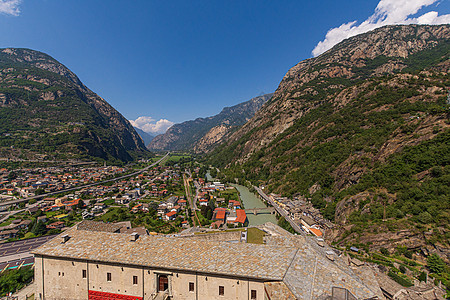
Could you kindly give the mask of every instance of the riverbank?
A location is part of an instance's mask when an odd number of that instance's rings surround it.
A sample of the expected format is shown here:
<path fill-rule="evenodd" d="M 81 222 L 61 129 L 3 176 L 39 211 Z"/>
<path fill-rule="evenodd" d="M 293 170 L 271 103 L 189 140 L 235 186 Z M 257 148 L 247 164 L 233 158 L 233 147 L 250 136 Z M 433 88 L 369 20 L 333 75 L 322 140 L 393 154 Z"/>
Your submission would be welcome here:
<path fill-rule="evenodd" d="M 229 184 L 236 188 L 239 193 L 240 198 L 245 209 L 260 208 L 265 208 L 266 206 L 264 202 L 254 194 L 250 192 L 250 191 L 247 187 L 237 184 Z M 266 213 L 262 213 L 255 215 L 251 213 L 247 213 L 247 217 L 250 225 L 259 225 L 263 224 L 267 222 L 271 222 L 277 225 L 277 220 L 274 214 Z"/>

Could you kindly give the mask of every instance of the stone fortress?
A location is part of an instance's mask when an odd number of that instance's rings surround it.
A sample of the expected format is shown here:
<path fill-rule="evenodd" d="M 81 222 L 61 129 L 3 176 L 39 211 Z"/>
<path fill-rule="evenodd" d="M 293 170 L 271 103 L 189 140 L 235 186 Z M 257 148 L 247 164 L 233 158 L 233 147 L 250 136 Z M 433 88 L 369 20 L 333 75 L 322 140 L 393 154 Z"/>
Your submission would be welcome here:
<path fill-rule="evenodd" d="M 265 243 L 261 245 L 221 240 L 221 234 L 217 232 L 215 240 L 200 238 L 198 234 L 191 237 L 177 237 L 140 235 L 136 233 L 128 234 L 119 233 L 120 226 L 91 221 L 83 221 L 35 250 L 35 282 L 36 288 L 35 299 L 122 299 L 126 300 L 171 299 L 197 299 L 201 300 L 230 299 L 262 300 L 267 299 L 306 299 L 310 300 L 349 299 L 385 299 L 370 268 L 351 268 L 346 260 L 340 257 L 327 246 L 319 245 L 308 237 L 293 235 L 273 224 L 267 223 L 259 228 L 266 232 Z M 225 234 L 224 239 L 230 236 Z"/>

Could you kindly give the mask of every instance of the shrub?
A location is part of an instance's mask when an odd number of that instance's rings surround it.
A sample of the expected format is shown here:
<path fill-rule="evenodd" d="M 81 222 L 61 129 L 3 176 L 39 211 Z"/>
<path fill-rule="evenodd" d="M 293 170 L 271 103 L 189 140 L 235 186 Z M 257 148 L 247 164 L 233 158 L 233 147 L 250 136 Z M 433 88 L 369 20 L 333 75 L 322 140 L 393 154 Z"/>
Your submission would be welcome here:
<path fill-rule="evenodd" d="M 445 269 L 445 262 L 436 254 L 431 254 L 427 259 L 427 266 L 431 272 L 436 273 L 438 274 L 443 272 Z"/>
<path fill-rule="evenodd" d="M 405 287 L 409 287 L 414 285 L 407 279 L 403 277 L 391 270 L 388 272 L 388 276 L 392 278 L 395 281 L 401 285 Z"/>

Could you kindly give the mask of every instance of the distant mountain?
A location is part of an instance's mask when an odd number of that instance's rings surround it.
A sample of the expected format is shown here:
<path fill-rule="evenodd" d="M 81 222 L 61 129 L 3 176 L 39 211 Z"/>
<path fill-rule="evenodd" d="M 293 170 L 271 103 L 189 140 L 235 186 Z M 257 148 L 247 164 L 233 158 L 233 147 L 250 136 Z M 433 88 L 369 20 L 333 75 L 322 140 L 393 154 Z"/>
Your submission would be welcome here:
<path fill-rule="evenodd" d="M 144 143 L 146 146 L 152 141 L 155 136 L 151 135 L 148 133 L 136 127 L 134 127 L 135 130 L 139 135 L 142 139 Z"/>
<path fill-rule="evenodd" d="M 60 159 L 69 158 L 99 158 L 107 160 L 126 161 L 132 161 L 134 155 L 149 154 L 141 139 L 127 120 L 103 99 L 86 87 L 73 72 L 51 57 L 38 51 L 23 49 L 8 48 L 0 50 L 0 157 L 41 158 L 47 157 Z"/>
<path fill-rule="evenodd" d="M 384 27 L 345 40 L 320 56 L 302 61 L 288 71 L 270 101 L 261 108 L 252 119 L 236 131 L 210 155 L 209 163 L 222 168 L 228 180 L 240 179 L 252 181 L 256 185 L 267 185 L 265 190 L 289 196 L 306 197 L 328 218 L 335 221 L 337 227 L 325 236 L 341 246 L 355 243 L 377 249 L 384 247 L 393 252 L 397 247 L 407 247 L 410 251 L 427 253 L 436 251 L 450 255 L 449 239 L 450 191 L 450 106 L 448 102 L 450 79 L 448 72 L 450 68 L 450 25 L 409 25 Z"/>
<path fill-rule="evenodd" d="M 226 136 L 252 118 L 257 111 L 271 98 L 273 94 L 266 94 L 252 99 L 234 106 L 225 108 L 217 115 L 206 118 L 199 118 L 195 120 L 187 121 L 180 124 L 176 124 L 169 128 L 166 133 L 155 137 L 147 147 L 151 150 L 192 150 L 198 153 L 206 152 L 210 151 L 213 147 L 221 142 Z"/>

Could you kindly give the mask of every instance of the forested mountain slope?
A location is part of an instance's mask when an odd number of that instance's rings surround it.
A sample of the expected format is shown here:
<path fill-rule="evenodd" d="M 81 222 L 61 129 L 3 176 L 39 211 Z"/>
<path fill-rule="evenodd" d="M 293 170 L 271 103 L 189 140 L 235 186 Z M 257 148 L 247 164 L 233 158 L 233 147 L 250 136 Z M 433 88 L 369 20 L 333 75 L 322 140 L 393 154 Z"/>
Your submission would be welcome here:
<path fill-rule="evenodd" d="M 46 54 L 34 50 L 9 48 L 0 50 L 0 157 L 19 158 L 98 158 L 115 161 L 129 161 L 133 159 L 133 155 L 148 153 L 141 139 L 127 120 L 103 99 L 83 85 L 76 75 L 67 68 Z"/>
<path fill-rule="evenodd" d="M 329 238 L 338 243 L 354 242 L 365 243 L 378 247 L 389 244 L 391 248 L 403 243 L 412 249 L 432 244 L 448 252 L 450 208 L 450 130 L 448 97 L 450 82 L 449 76 L 450 26 L 409 25 L 405 26 L 389 26 L 347 39 L 320 56 L 302 61 L 287 72 L 271 100 L 248 122 L 212 153 L 209 160 L 213 165 L 223 167 L 228 178 L 250 179 L 254 184 L 267 185 L 267 190 L 288 195 L 301 195 L 310 198 L 314 205 L 322 210 L 324 215 L 339 225 Z"/>

